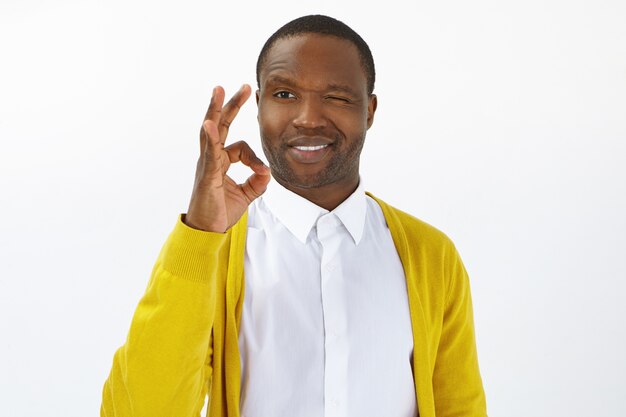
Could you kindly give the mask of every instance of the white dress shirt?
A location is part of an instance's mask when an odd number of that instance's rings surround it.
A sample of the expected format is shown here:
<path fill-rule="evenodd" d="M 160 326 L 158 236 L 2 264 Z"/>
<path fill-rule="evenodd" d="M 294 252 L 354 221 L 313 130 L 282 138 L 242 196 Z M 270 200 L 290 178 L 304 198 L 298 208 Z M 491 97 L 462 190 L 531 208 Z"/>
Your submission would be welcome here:
<path fill-rule="evenodd" d="M 272 180 L 265 194 L 250 206 L 245 257 L 245 290 L 239 342 L 242 366 L 241 417 L 415 417 L 417 408 L 412 370 L 413 340 L 404 272 L 380 207 L 374 200 L 366 196 L 362 185 L 342 204 L 330 212 L 289 191 Z"/>

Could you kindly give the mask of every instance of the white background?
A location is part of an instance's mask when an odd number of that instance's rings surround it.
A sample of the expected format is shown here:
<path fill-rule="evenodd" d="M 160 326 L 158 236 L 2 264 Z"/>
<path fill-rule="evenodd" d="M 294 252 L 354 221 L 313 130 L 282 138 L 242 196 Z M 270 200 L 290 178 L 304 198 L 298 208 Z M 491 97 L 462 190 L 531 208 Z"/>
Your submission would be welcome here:
<path fill-rule="evenodd" d="M 256 57 L 266 38 L 284 22 L 317 11 L 345 20 L 369 42 L 377 64 L 379 108 L 362 157 L 362 171 L 370 192 L 444 230 L 456 243 L 471 275 L 480 362 L 491 416 L 625 416 L 626 408 L 626 2 L 619 0 L 442 1 L 402 3 L 309 1 L 305 7 L 293 1 L 242 4 L 202 1 L 0 1 L 0 415 L 10 417 L 43 415 L 64 417 L 98 415 L 102 385 L 108 374 L 115 349 L 123 343 L 135 305 L 144 290 L 153 263 L 178 214 L 187 210 L 198 150 L 198 132 L 213 85 L 222 84 L 230 94 L 244 82 L 254 85 Z M 260 152 L 254 101 L 247 104 L 231 129 L 231 139 L 246 139 Z"/>

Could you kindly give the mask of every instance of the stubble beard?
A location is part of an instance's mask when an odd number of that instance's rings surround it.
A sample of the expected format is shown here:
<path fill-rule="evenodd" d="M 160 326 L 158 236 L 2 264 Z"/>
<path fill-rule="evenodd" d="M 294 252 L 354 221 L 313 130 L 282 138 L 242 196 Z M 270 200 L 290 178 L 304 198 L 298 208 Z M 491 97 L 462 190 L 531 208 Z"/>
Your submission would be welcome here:
<path fill-rule="evenodd" d="M 331 150 L 330 160 L 318 171 L 310 174 L 298 174 L 292 167 L 286 157 L 287 152 L 289 148 L 285 141 L 281 141 L 279 146 L 270 146 L 271 141 L 267 141 L 262 135 L 262 147 L 270 166 L 273 177 L 281 184 L 304 189 L 311 189 L 321 187 L 339 182 L 353 175 L 358 175 L 359 164 L 359 160 L 364 141 L 364 137 L 359 140 L 355 140 L 348 148 L 337 152 L 345 142 L 345 137 L 337 137 L 331 146 L 337 148 Z"/>

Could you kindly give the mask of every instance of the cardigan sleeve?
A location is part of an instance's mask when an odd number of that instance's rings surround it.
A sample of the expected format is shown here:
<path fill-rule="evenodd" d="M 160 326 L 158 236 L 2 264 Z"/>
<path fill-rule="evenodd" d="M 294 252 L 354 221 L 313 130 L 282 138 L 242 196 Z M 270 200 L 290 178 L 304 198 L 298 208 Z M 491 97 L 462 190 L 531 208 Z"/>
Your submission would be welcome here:
<path fill-rule="evenodd" d="M 445 297 L 441 335 L 437 352 L 433 380 L 434 399 L 437 417 L 486 417 L 486 401 L 479 369 L 474 328 L 472 303 L 468 276 L 460 257 L 452 244 L 444 260 L 447 289 Z"/>
<path fill-rule="evenodd" d="M 190 417 L 199 415 L 208 392 L 211 378 L 212 328 L 215 315 L 215 295 L 216 283 L 220 274 L 226 274 L 230 233 L 222 234 L 199 231 L 186 226 L 181 217 L 164 245 L 153 269 L 149 284 L 135 311 L 126 341 L 115 353 L 112 368 L 104 386 L 101 410 L 101 417 L 148 417 L 171 416 Z"/>

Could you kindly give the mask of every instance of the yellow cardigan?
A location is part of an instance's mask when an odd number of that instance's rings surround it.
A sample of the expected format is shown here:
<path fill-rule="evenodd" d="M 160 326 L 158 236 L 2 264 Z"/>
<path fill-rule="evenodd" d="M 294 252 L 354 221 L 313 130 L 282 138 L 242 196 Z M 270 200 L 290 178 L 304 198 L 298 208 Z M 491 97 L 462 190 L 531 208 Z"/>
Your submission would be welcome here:
<path fill-rule="evenodd" d="M 244 255 L 247 224 L 247 214 L 225 234 L 205 232 L 187 227 L 180 219 L 165 244 L 155 265 L 146 291 L 135 312 L 126 342 L 115 354 L 110 374 L 104 386 L 100 416 L 115 417 L 196 417 L 200 415 L 205 399 L 209 394 L 209 417 L 239 417 L 241 375 L 238 336 L 244 293 Z M 382 209 L 405 271 L 414 342 L 413 371 L 420 417 L 486 417 L 486 406 L 476 352 L 471 299 L 468 276 L 453 243 L 437 229 L 375 198 Z"/>

